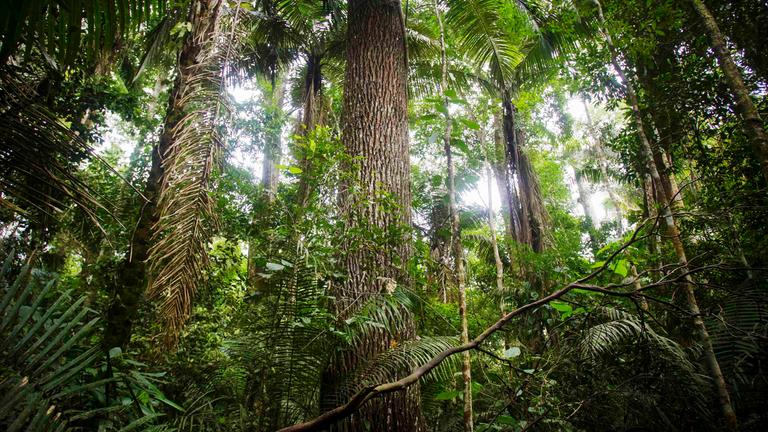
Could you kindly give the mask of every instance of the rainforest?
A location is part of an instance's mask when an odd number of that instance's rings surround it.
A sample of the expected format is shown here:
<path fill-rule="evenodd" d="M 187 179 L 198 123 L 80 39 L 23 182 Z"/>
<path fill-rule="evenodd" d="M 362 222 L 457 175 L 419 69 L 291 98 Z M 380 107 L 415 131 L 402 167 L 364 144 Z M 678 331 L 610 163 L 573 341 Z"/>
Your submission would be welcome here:
<path fill-rule="evenodd" d="M 768 1 L 753 0 L 0 0 L 0 429 L 10 431 L 189 432 L 439 432 L 768 431 Z"/>

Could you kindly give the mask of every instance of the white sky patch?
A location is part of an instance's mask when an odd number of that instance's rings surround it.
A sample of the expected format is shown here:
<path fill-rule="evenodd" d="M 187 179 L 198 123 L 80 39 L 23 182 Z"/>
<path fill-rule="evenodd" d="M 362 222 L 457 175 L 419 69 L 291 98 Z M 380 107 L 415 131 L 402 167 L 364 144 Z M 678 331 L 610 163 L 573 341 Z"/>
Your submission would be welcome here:
<path fill-rule="evenodd" d="M 589 198 L 593 221 L 597 225 L 610 220 L 613 216 L 613 210 L 606 205 L 609 195 L 602 184 L 589 184 Z M 489 202 L 488 183 L 489 179 L 484 169 L 475 187 L 462 192 L 459 198 L 460 204 L 471 206 L 482 206 L 487 208 Z M 566 108 L 577 123 L 575 128 L 581 133 L 582 139 L 587 139 L 586 126 L 587 116 L 582 99 L 575 95 L 567 101 Z M 571 213 L 579 218 L 584 216 L 583 207 L 578 203 L 579 196 L 573 168 L 567 164 L 563 164 L 564 172 L 564 179 L 571 194 Z M 500 195 L 495 180 L 493 180 L 490 197 L 493 205 L 493 209 L 497 214 L 500 210 Z M 558 129 L 556 119 L 550 118 L 545 120 L 546 127 L 555 133 Z M 598 110 L 590 106 L 590 113 L 594 119 L 597 115 Z"/>
<path fill-rule="evenodd" d="M 94 146 L 95 151 L 99 156 L 103 156 L 109 149 L 116 147 L 120 149 L 122 153 L 118 164 L 123 165 L 128 163 L 133 152 L 138 142 L 138 139 L 131 125 L 123 121 L 118 114 L 111 111 L 106 111 L 105 116 L 105 124 L 98 129 L 101 135 L 101 142 Z"/>

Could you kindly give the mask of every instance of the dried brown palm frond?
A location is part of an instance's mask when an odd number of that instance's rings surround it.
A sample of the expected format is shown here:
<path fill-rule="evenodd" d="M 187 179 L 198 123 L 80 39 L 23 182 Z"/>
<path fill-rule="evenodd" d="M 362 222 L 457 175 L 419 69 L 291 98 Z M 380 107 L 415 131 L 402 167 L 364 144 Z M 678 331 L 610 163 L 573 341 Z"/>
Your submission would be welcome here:
<path fill-rule="evenodd" d="M 174 345 L 182 326 L 190 314 L 197 285 L 204 281 L 204 271 L 207 261 L 207 244 L 216 222 L 210 190 L 213 170 L 217 167 L 223 143 L 219 130 L 219 117 L 228 110 L 223 90 L 223 71 L 230 51 L 228 47 L 236 33 L 219 29 L 221 2 L 217 0 L 198 0 L 192 6 L 189 20 L 193 26 L 180 55 L 180 64 L 172 107 L 166 119 L 168 142 L 162 149 L 163 174 L 158 203 L 159 220 L 155 228 L 153 245 L 149 251 L 150 277 L 148 296 L 160 300 L 159 314 L 166 327 L 166 344 Z M 236 16 L 231 22 L 235 25 Z"/>

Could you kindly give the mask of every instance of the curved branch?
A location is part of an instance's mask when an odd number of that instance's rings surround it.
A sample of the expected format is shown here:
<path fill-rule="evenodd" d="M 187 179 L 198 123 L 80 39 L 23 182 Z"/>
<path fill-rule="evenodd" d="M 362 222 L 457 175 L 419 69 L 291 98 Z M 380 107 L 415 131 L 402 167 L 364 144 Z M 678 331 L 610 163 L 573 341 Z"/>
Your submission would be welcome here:
<path fill-rule="evenodd" d="M 639 240 L 638 235 L 650 219 L 646 219 L 638 225 L 630 239 L 607 258 L 602 266 L 598 268 L 588 275 L 540 299 L 522 306 L 506 314 L 495 323 L 469 342 L 440 352 L 427 363 L 415 369 L 407 376 L 399 380 L 374 386 L 366 387 L 355 394 L 350 401 L 327 412 L 309 421 L 282 428 L 277 432 L 291 432 L 314 431 L 319 430 L 353 414 L 366 402 L 376 396 L 402 390 L 414 384 L 421 378 L 441 364 L 444 360 L 453 355 L 477 348 L 492 335 L 502 328 L 512 319 L 546 304 L 563 296 L 573 289 L 584 286 L 585 282 L 595 277 L 604 271 L 614 259 L 628 247 Z"/>

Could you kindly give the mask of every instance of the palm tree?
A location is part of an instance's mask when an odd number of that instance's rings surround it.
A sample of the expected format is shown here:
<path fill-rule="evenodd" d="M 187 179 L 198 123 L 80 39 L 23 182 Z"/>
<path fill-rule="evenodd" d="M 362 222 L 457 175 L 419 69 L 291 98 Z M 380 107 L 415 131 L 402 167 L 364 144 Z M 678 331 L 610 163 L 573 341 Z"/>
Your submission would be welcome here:
<path fill-rule="evenodd" d="M 220 102 L 222 64 L 219 49 L 219 20 L 222 4 L 221 0 L 195 0 L 189 6 L 188 22 L 192 23 L 179 52 L 176 78 L 171 89 L 162 133 L 157 145 L 153 147 L 151 168 L 145 188 L 146 204 L 142 207 L 128 254 L 119 270 L 114 300 L 107 314 L 107 329 L 104 341 L 106 348 L 129 344 L 138 304 L 144 292 L 146 277 L 150 279 L 147 293 L 151 298 L 161 298 L 160 315 L 167 327 L 167 342 L 174 343 L 182 325 L 189 315 L 197 284 L 202 280 L 209 232 L 207 225 L 212 217 L 212 204 L 208 195 L 211 174 L 221 145 L 216 123 L 222 109 Z"/>

